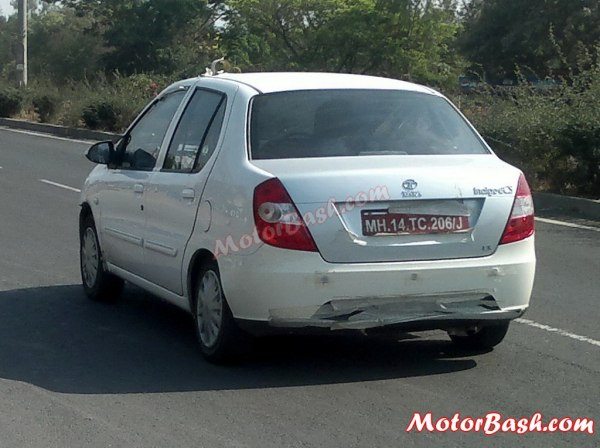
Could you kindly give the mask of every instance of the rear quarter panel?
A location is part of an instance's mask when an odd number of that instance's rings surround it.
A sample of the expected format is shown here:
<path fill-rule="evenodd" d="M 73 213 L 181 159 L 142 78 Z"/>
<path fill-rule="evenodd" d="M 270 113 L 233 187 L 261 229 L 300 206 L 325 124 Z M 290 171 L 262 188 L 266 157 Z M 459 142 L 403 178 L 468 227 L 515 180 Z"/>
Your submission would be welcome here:
<path fill-rule="evenodd" d="M 194 256 L 200 250 L 207 250 L 216 256 L 221 271 L 226 270 L 232 264 L 236 263 L 237 256 L 244 256 L 254 253 L 262 244 L 255 235 L 253 212 L 253 194 L 255 186 L 272 176 L 262 170 L 250 164 L 247 157 L 246 146 L 247 130 L 246 121 L 248 114 L 249 100 L 258 92 L 247 86 L 241 85 L 233 101 L 231 112 L 224 133 L 221 147 L 204 191 L 200 206 L 203 211 L 208 212 L 209 218 L 197 221 L 194 231 L 188 244 L 183 262 L 183 278 L 188 278 L 190 266 Z M 223 284 L 224 290 L 227 295 L 227 285 Z M 187 285 L 185 295 L 190 296 Z"/>

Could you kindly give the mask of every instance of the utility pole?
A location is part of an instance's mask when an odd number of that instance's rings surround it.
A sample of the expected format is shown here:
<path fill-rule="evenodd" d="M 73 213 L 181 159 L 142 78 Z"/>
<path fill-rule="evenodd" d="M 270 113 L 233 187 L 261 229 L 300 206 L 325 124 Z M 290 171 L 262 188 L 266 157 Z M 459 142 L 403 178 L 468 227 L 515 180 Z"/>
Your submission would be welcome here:
<path fill-rule="evenodd" d="M 18 16 L 20 28 L 20 37 L 21 35 L 20 49 L 17 62 L 17 69 L 19 77 L 19 85 L 23 87 L 27 86 L 28 80 L 28 0 L 18 0 Z"/>

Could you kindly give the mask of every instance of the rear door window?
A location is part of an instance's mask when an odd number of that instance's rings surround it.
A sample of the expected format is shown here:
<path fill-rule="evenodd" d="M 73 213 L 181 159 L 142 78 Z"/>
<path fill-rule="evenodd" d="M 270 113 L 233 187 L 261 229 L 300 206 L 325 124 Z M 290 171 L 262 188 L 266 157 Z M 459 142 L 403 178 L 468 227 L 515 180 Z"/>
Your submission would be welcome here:
<path fill-rule="evenodd" d="M 253 99 L 251 112 L 250 133 L 251 157 L 255 159 L 271 159 L 384 155 L 422 155 L 483 154 L 490 153 L 475 132 L 446 99 L 435 95 L 406 91 L 372 90 L 311 90 L 273 93 L 260 95 Z"/>
<path fill-rule="evenodd" d="M 178 125 L 171 142 L 164 163 L 163 170 L 188 173 L 201 170 L 214 152 L 218 142 L 223 122 L 226 103 L 224 94 L 218 92 L 198 89 L 194 94 L 187 106 Z"/>

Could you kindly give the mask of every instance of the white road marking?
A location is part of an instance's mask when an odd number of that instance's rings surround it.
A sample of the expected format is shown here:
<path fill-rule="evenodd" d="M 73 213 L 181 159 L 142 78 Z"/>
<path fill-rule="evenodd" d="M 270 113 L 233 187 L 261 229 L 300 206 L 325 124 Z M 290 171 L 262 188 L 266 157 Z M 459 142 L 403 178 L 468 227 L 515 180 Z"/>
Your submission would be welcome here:
<path fill-rule="evenodd" d="M 51 181 L 44 179 L 39 179 L 40 182 L 50 185 L 68 190 L 79 193 L 81 192 L 81 190 L 73 187 Z"/>
<path fill-rule="evenodd" d="M 534 321 L 527 319 L 519 318 L 514 321 L 523 324 L 549 332 L 559 334 L 559 335 L 583 342 L 584 342 L 600 347 L 600 341 L 589 338 L 585 336 L 578 335 L 561 329 L 538 323 Z"/>
<path fill-rule="evenodd" d="M 0 127 L 0 130 L 18 133 L 39 137 L 47 138 L 57 140 L 66 141 L 85 144 L 91 144 L 95 142 L 94 140 L 83 140 L 61 137 L 48 134 L 30 131 L 23 130 L 19 130 L 5 127 Z"/>
<path fill-rule="evenodd" d="M 551 219 L 541 218 L 537 218 L 536 216 L 535 220 L 544 223 L 562 226 L 581 229 L 595 231 L 600 232 L 600 227 L 596 227 L 588 226 L 572 223 L 561 221 Z"/>

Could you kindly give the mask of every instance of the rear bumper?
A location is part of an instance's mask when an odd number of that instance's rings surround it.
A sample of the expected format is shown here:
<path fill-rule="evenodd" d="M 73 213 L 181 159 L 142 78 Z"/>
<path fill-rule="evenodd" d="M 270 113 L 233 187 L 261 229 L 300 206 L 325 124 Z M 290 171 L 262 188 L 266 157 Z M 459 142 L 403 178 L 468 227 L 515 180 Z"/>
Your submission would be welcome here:
<path fill-rule="evenodd" d="M 435 261 L 387 263 L 334 264 L 325 262 L 319 254 L 278 249 L 265 245 L 252 255 L 221 257 L 219 261 L 224 291 L 234 316 L 238 319 L 268 323 L 272 326 L 288 328 L 311 327 L 338 329 L 365 329 L 384 326 L 417 326 L 421 324 L 431 328 L 452 327 L 458 323 L 514 319 L 523 314 L 529 304 L 535 272 L 534 237 L 519 242 L 500 246 L 493 255 L 479 258 Z"/>
<path fill-rule="evenodd" d="M 451 328 L 461 325 L 474 325 L 488 321 L 511 320 L 521 316 L 526 308 L 507 310 L 501 310 L 493 297 L 480 294 L 467 294 L 459 293 L 458 295 L 446 294 L 435 296 L 425 296 L 351 299 L 345 300 L 334 300 L 325 304 L 309 318 L 294 317 L 288 309 L 271 310 L 269 324 L 274 327 L 285 328 L 303 328 L 307 327 L 326 328 L 333 330 L 364 330 L 387 326 L 410 328 Z"/>

